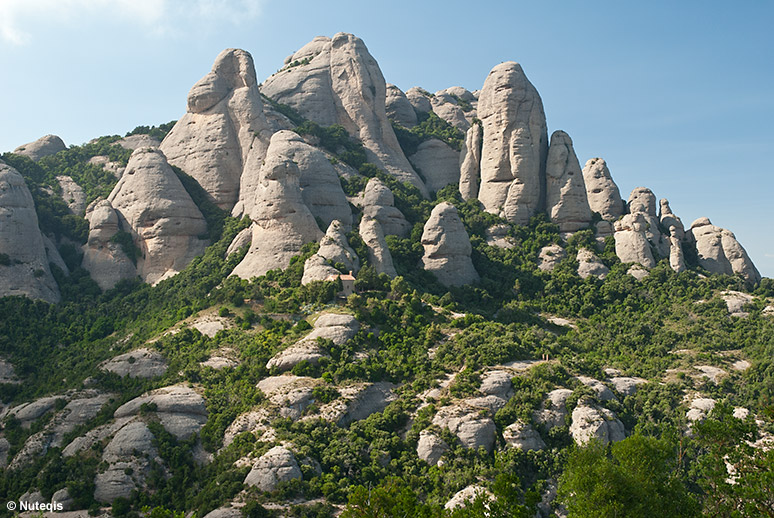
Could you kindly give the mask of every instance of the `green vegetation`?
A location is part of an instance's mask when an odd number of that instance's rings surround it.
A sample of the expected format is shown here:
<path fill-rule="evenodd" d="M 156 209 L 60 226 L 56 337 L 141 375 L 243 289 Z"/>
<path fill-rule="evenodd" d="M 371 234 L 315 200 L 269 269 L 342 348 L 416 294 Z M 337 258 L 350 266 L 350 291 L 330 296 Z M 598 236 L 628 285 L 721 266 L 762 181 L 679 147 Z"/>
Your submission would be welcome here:
<path fill-rule="evenodd" d="M 464 133 L 436 115 L 432 110 L 431 112 L 418 114 L 418 124 L 410 129 L 405 128 L 399 124 L 393 123 L 393 128 L 399 143 L 406 156 L 410 156 L 416 153 L 418 145 L 424 141 L 434 138 L 441 140 L 459 152 L 465 139 Z"/>
<path fill-rule="evenodd" d="M 178 121 L 174 120 L 157 126 L 138 126 L 126 134 L 126 136 L 139 135 L 147 135 L 156 138 L 160 141 L 164 139 Z"/>

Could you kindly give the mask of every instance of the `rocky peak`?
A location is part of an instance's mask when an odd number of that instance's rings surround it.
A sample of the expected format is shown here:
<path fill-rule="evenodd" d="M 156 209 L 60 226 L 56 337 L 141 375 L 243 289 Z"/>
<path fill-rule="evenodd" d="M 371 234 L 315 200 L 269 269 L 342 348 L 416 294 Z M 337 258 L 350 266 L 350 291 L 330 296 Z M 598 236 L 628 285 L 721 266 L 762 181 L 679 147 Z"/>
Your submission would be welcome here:
<path fill-rule="evenodd" d="M 372 178 L 366 186 L 363 196 L 363 214 L 368 216 L 378 221 L 385 235 L 397 235 L 403 237 L 407 235 L 411 227 L 401 211 L 394 206 L 394 196 L 391 190 L 377 178 Z"/>
<path fill-rule="evenodd" d="M 629 213 L 641 213 L 656 217 L 656 197 L 650 189 L 643 187 L 636 187 L 631 193 L 628 202 Z"/>
<path fill-rule="evenodd" d="M 728 275 L 739 274 L 746 280 L 749 285 L 757 285 L 761 279 L 760 274 L 742 246 L 737 240 L 734 234 L 728 230 L 713 225 L 708 218 L 702 217 L 692 223 L 686 237 L 696 248 L 699 264 L 709 272 Z"/>
<path fill-rule="evenodd" d="M 26 156 L 36 162 L 46 156 L 50 156 L 67 149 L 65 144 L 59 136 L 49 134 L 42 137 L 35 141 L 23 145 L 16 148 L 13 153 Z"/>
<path fill-rule="evenodd" d="M 454 286 L 468 284 L 479 281 L 479 276 L 472 263 L 470 256 L 472 250 L 468 235 L 455 207 L 451 203 L 443 202 L 434 207 L 428 220 L 425 225 L 421 240 L 424 250 L 424 254 L 421 263 L 425 270 L 430 271 L 435 274 L 439 281 L 446 286 Z"/>
<path fill-rule="evenodd" d="M 103 290 L 112 288 L 119 280 L 129 279 L 137 276 L 137 271 L 135 266 L 118 243 L 113 242 L 112 238 L 119 232 L 119 216 L 108 200 L 98 200 L 89 205 L 86 212 L 86 218 L 89 223 L 89 232 L 87 244 L 83 246 L 83 254 L 82 267 L 88 271 L 91 276 Z"/>
<path fill-rule="evenodd" d="M 619 218 L 623 213 L 624 204 L 621 198 L 619 190 L 613 179 L 606 163 L 602 158 L 593 158 L 587 161 L 583 169 L 583 173 L 584 181 L 586 186 L 588 202 L 591 210 L 600 214 L 604 220 L 613 221 Z"/>
<path fill-rule="evenodd" d="M 322 233 L 308 207 L 304 204 L 299 183 L 300 173 L 298 165 L 288 153 L 289 145 L 298 135 L 289 131 L 280 131 L 273 135 L 263 165 L 260 170 L 260 180 L 256 189 L 254 202 L 249 214 L 252 220 L 252 240 L 250 248 L 241 263 L 234 269 L 233 274 L 246 279 L 264 274 L 268 271 L 277 268 L 285 268 L 289 265 L 291 257 L 297 254 L 305 243 L 317 241 L 322 237 Z"/>
<path fill-rule="evenodd" d="M 405 93 L 400 90 L 397 86 L 390 84 L 386 84 L 386 111 L 388 118 L 405 127 L 409 128 L 415 126 L 418 121 L 416 113 Z"/>
<path fill-rule="evenodd" d="M 555 131 L 551 137 L 546 168 L 546 195 L 547 211 L 552 221 L 558 225 L 561 232 L 572 232 L 588 226 L 591 220 L 591 211 L 588 203 L 584 178 L 569 135 L 562 131 Z"/>
<path fill-rule="evenodd" d="M 181 271 L 196 256 L 202 254 L 207 242 L 199 237 L 207 232 L 207 226 L 203 216 L 168 163 L 163 152 L 155 148 L 139 148 L 132 153 L 124 174 L 108 197 L 108 201 L 117 212 L 123 228 L 131 233 L 140 254 L 137 261 L 137 271 L 144 281 L 154 284 Z"/>
<path fill-rule="evenodd" d="M 386 107 L 386 83 L 377 63 L 361 39 L 351 34 L 339 33 L 332 38 L 319 37 L 293 55 L 291 63 L 279 72 L 268 78 L 261 87 L 262 92 L 276 101 L 289 105 L 305 117 L 323 126 L 340 124 L 353 136 L 363 143 L 369 160 L 402 181 L 407 181 L 417 186 L 424 195 L 428 195 L 426 188 L 403 154 L 387 116 Z"/>
<path fill-rule="evenodd" d="M 535 87 L 530 83 L 519 64 L 514 62 L 505 62 L 494 67 L 486 79 L 479 97 L 478 115 L 483 125 L 483 140 L 480 171 L 481 183 L 478 197 L 487 211 L 501 216 L 513 223 L 524 224 L 544 205 L 545 166 L 548 149 L 548 142 L 545 116 L 541 99 Z"/>
<path fill-rule="evenodd" d="M 211 71 L 192 87 L 188 96 L 188 111 L 173 128 L 161 144 L 161 148 L 172 164 L 179 167 L 197 180 L 218 206 L 229 211 L 245 196 L 242 185 L 244 170 L 259 167 L 266 150 L 271 131 L 264 115 L 252 58 L 247 51 L 236 49 L 226 49 L 217 57 Z"/>
<path fill-rule="evenodd" d="M 393 260 L 386 242 L 383 229 L 379 221 L 364 213 L 361 219 L 359 230 L 360 235 L 368 249 L 368 256 L 369 264 L 379 273 L 384 273 L 391 277 L 396 277 L 397 273 L 394 267 Z"/>

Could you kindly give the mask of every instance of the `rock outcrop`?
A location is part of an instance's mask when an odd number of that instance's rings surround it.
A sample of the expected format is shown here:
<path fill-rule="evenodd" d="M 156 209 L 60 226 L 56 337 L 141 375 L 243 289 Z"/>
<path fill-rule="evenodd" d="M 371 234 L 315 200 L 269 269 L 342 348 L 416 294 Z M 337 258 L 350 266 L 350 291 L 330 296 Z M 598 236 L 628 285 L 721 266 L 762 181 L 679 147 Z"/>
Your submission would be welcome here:
<path fill-rule="evenodd" d="M 558 225 L 560 232 L 572 232 L 587 227 L 591 220 L 591 215 L 583 175 L 570 138 L 568 134 L 562 131 L 555 131 L 551 137 L 546 166 L 546 199 L 547 211 L 551 221 Z"/>
<path fill-rule="evenodd" d="M 467 448 L 476 449 L 482 447 L 488 451 L 492 450 L 495 440 L 496 428 L 493 420 L 488 410 L 462 403 L 441 408 L 434 417 L 432 423 L 437 426 L 447 429 L 457 436 L 463 446 Z"/>
<path fill-rule="evenodd" d="M 442 90 L 435 93 L 430 99 L 432 110 L 437 116 L 456 128 L 464 132 L 471 127 L 465 112 L 454 97 L 446 91 Z"/>
<path fill-rule="evenodd" d="M 94 481 L 95 486 L 94 497 L 98 502 L 111 503 L 118 498 L 129 498 L 134 490 L 146 488 L 145 480 L 150 473 L 151 462 L 161 462 L 158 451 L 154 445 L 154 437 L 146 424 L 140 421 L 132 421 L 119 430 L 105 448 L 102 457 L 102 461 L 106 467 L 103 471 L 98 472 Z"/>
<path fill-rule="evenodd" d="M 728 275 L 739 274 L 746 280 L 749 285 L 757 285 L 761 279 L 760 274 L 743 247 L 737 240 L 734 234 L 728 230 L 712 225 L 708 218 L 699 218 L 691 224 L 691 228 L 687 233 L 687 238 L 695 245 L 698 257 L 699 265 L 711 273 L 724 274 Z"/>
<path fill-rule="evenodd" d="M 542 450 L 547 446 L 538 432 L 530 425 L 521 421 L 517 421 L 503 429 L 503 438 L 508 446 L 520 449 L 524 451 L 533 450 Z"/>
<path fill-rule="evenodd" d="M 341 223 L 335 220 L 329 226 L 325 236 L 320 240 L 320 249 L 305 262 L 302 284 L 308 284 L 309 282 L 326 280 L 330 275 L 337 275 L 342 273 L 332 265 L 341 264 L 345 270 L 356 274 L 359 270 L 360 264 L 359 259 L 354 251 L 349 245 Z"/>
<path fill-rule="evenodd" d="M 566 252 L 559 244 L 552 244 L 544 247 L 540 250 L 537 263 L 538 269 L 548 272 L 553 271 L 556 267 L 566 256 Z"/>
<path fill-rule="evenodd" d="M 256 188 L 255 201 L 249 214 L 252 220 L 252 240 L 250 248 L 244 258 L 231 273 L 245 279 L 260 276 L 273 269 L 285 268 L 289 265 L 291 257 L 297 254 L 305 243 L 317 241 L 323 236 L 313 215 L 303 201 L 299 183 L 300 173 L 297 163 L 285 153 L 288 142 L 295 138 L 290 131 L 281 131 L 273 135 L 264 163 L 260 171 L 260 181 Z"/>
<path fill-rule="evenodd" d="M 570 432 L 576 444 L 581 445 L 588 443 L 592 439 L 598 440 L 603 444 L 623 440 L 626 436 L 623 424 L 615 416 L 610 410 L 603 408 L 581 403 L 572 411 L 572 423 L 570 427 Z"/>
<path fill-rule="evenodd" d="M 368 260 L 370 265 L 379 273 L 383 273 L 391 277 L 396 277 L 397 273 L 393 264 L 392 258 L 384 236 L 381 224 L 375 219 L 365 214 L 362 217 L 359 228 L 359 233 L 368 249 Z"/>
<path fill-rule="evenodd" d="M 424 430 L 420 432 L 417 447 L 417 456 L 432 466 L 438 465 L 441 458 L 449 449 L 449 447 L 445 441 L 430 431 Z"/>
<path fill-rule="evenodd" d="M 257 170 L 265 154 L 271 133 L 264 114 L 252 58 L 248 52 L 237 49 L 226 49 L 217 57 L 211 71 L 193 86 L 188 95 L 186 114 L 178 121 L 161 144 L 161 149 L 168 158 L 169 163 L 178 167 L 197 180 L 218 206 L 225 210 L 231 210 L 239 200 L 253 194 L 241 183 L 249 177 L 245 169 Z"/>
<path fill-rule="evenodd" d="M 50 156 L 67 149 L 61 138 L 55 135 L 46 135 L 37 140 L 23 145 L 16 148 L 12 153 L 26 156 L 36 162 L 46 156 Z"/>
<path fill-rule="evenodd" d="M 87 242 L 82 248 L 83 252 L 82 267 L 88 271 L 92 277 L 103 290 L 113 288 L 119 281 L 137 277 L 138 273 L 135 265 L 125 252 L 121 245 L 113 239 L 119 231 L 119 216 L 108 200 L 100 200 L 90 204 L 86 212 L 86 219 L 89 223 L 89 234 Z"/>
<path fill-rule="evenodd" d="M 279 416 L 297 420 L 302 415 L 305 409 L 314 402 L 314 389 L 323 383 L 319 380 L 309 377 L 286 374 L 278 376 L 271 376 L 260 381 L 257 386 L 267 397 L 269 401 L 279 407 Z"/>
<path fill-rule="evenodd" d="M 363 214 L 372 218 L 378 221 L 385 235 L 396 235 L 400 237 L 406 237 L 410 231 L 411 227 L 401 211 L 394 206 L 395 202 L 393 192 L 377 178 L 372 178 L 367 184 L 363 194 L 362 202 L 363 206 Z"/>
<path fill-rule="evenodd" d="M 432 111 L 432 105 L 430 99 L 430 94 L 421 88 L 419 87 L 412 87 L 404 93 L 414 109 L 418 113 L 427 113 Z"/>
<path fill-rule="evenodd" d="M 479 191 L 480 169 L 483 130 L 481 123 L 475 123 L 467 130 L 465 139 L 460 156 L 459 190 L 462 197 L 466 201 L 477 197 Z"/>
<path fill-rule="evenodd" d="M 114 416 L 117 420 L 122 418 L 136 416 L 146 408 L 151 408 L 162 425 L 166 430 L 180 440 L 185 440 L 201 430 L 207 419 L 207 412 L 204 399 L 193 389 L 185 385 L 172 385 L 155 390 L 133 399 L 121 406 L 114 412 Z"/>
<path fill-rule="evenodd" d="M 645 215 L 641 213 L 635 213 L 626 215 L 615 223 L 615 235 L 614 233 L 616 254 L 622 263 L 637 263 L 643 267 L 648 269 L 654 267 L 656 263 L 651 248 L 646 232 L 648 225 Z"/>
<path fill-rule="evenodd" d="M 0 161 L 0 233 L 0 296 L 26 296 L 33 299 L 39 299 L 54 303 L 60 300 L 59 288 L 50 270 L 43 237 L 38 225 L 38 219 L 32 196 L 22 176 L 13 168 Z"/>
<path fill-rule="evenodd" d="M 416 113 L 413 107 L 406 96 L 397 86 L 390 84 L 386 84 L 386 113 L 389 119 L 405 127 L 410 128 L 416 125 L 418 121 Z"/>
<path fill-rule="evenodd" d="M 359 329 L 360 324 L 352 315 L 327 313 L 320 316 L 315 322 L 312 332 L 293 345 L 281 351 L 267 362 L 267 369 L 275 368 L 281 371 L 289 370 L 303 361 L 313 364 L 317 363 L 321 358 L 328 355 L 318 346 L 318 339 L 331 340 L 335 346 L 341 346 L 353 337 Z"/>
<path fill-rule="evenodd" d="M 534 412 L 533 418 L 536 423 L 543 426 L 549 430 L 554 427 L 558 427 L 565 426 L 568 413 L 566 405 L 567 400 L 573 391 L 565 388 L 559 388 L 550 392 L 547 396 L 540 409 Z"/>
<path fill-rule="evenodd" d="M 459 184 L 460 178 L 460 153 L 439 139 L 431 138 L 419 144 L 415 153 L 409 157 L 410 162 L 422 176 L 429 191 L 436 192 L 449 184 Z"/>
<path fill-rule="evenodd" d="M 524 224 L 544 206 L 545 167 L 548 149 L 547 126 L 541 99 L 537 91 L 527 78 L 520 65 L 514 62 L 505 62 L 494 67 L 486 79 L 479 97 L 478 115 L 483 125 L 483 130 L 480 172 L 481 184 L 478 197 L 487 211 L 500 216 L 513 223 Z"/>
<path fill-rule="evenodd" d="M 72 213 L 78 215 L 82 215 L 86 208 L 86 195 L 82 188 L 69 176 L 57 176 L 56 179 L 61 189 L 61 196 Z"/>
<path fill-rule="evenodd" d="M 286 448 L 282 446 L 275 446 L 258 459 L 244 480 L 244 484 L 255 487 L 262 491 L 273 491 L 280 483 L 302 478 L 302 472 L 293 454 Z"/>
<path fill-rule="evenodd" d="M 161 376 L 166 372 L 167 366 L 167 362 L 160 353 L 146 348 L 140 348 L 115 357 L 107 361 L 100 365 L 100 369 L 105 371 L 114 373 L 122 377 L 127 376 L 131 378 L 151 378 Z"/>
<path fill-rule="evenodd" d="M 266 80 L 261 87 L 262 93 L 278 102 L 289 105 L 306 118 L 323 126 L 340 124 L 354 137 L 359 139 L 364 145 L 369 161 L 401 180 L 411 182 L 426 196 L 428 191 L 403 154 L 386 114 L 386 83 L 375 59 L 371 56 L 362 40 L 350 34 L 339 33 L 331 38 L 318 36 L 290 57 L 290 64 Z"/>
<path fill-rule="evenodd" d="M 187 266 L 194 257 L 203 253 L 208 241 L 200 238 L 207 232 L 207 225 L 203 216 L 168 163 L 163 153 L 155 148 L 139 148 L 132 153 L 126 171 L 107 199 L 119 215 L 121 226 L 132 234 L 135 245 L 140 252 L 137 262 L 137 271 L 144 281 L 153 284 L 174 275 Z"/>
<path fill-rule="evenodd" d="M 588 203 L 591 211 L 599 213 L 604 220 L 610 221 L 614 221 L 620 217 L 624 211 L 624 204 L 617 186 L 613 180 L 611 174 L 605 161 L 601 158 L 592 158 L 587 161 L 583 169 L 583 176 L 586 189 Z"/>
<path fill-rule="evenodd" d="M 594 276 L 600 279 L 604 279 L 609 272 L 609 268 L 601 261 L 599 257 L 590 250 L 586 248 L 582 248 L 578 252 L 576 257 L 579 264 L 577 271 L 579 276 L 585 279 L 591 276 Z"/>
<path fill-rule="evenodd" d="M 471 256 L 472 249 L 468 235 L 455 207 L 449 203 L 443 202 L 434 207 L 428 220 L 425 225 L 421 240 L 424 250 L 424 255 L 421 262 L 423 268 L 433 273 L 441 283 L 447 286 L 458 286 L 478 282 L 480 278 L 472 263 Z"/>

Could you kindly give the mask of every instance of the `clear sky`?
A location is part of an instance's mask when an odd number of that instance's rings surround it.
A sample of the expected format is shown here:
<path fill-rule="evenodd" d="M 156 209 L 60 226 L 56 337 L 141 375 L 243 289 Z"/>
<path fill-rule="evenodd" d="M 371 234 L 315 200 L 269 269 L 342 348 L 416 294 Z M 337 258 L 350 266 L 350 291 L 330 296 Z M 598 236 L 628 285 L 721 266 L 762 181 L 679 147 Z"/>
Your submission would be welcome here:
<path fill-rule="evenodd" d="M 125 133 L 138 125 L 159 124 L 182 116 L 189 87 L 209 71 L 216 54 L 228 47 L 244 48 L 253 54 L 259 78 L 265 78 L 282 66 L 283 58 L 316 36 L 345 31 L 361 36 L 381 67 L 386 80 L 405 90 L 418 84 L 431 92 L 454 85 L 478 90 L 492 66 L 507 60 L 518 60 L 542 96 L 550 130 L 563 129 L 571 135 L 581 164 L 595 155 L 605 158 L 625 198 L 636 185 L 650 187 L 659 198 L 666 197 L 687 226 L 697 217 L 708 216 L 714 224 L 733 230 L 764 275 L 774 278 L 774 221 L 771 214 L 774 183 L 774 1 L 565 1 L 561 2 L 477 1 L 410 2 L 235 0 L 0 0 L 0 151 L 7 151 L 48 133 L 59 134 L 67 144 L 80 144 L 96 136 Z"/>

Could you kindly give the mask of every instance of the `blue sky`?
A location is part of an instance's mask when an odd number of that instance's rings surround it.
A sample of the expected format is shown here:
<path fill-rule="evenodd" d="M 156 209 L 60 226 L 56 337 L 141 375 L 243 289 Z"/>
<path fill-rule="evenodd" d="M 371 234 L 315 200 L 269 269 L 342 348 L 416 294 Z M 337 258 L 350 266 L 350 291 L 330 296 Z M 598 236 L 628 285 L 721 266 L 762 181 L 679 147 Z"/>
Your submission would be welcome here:
<path fill-rule="evenodd" d="M 349 31 L 363 38 L 388 80 L 405 90 L 416 84 L 432 91 L 454 85 L 480 89 L 489 70 L 500 61 L 518 60 L 542 96 L 550 130 L 563 129 L 572 136 L 581 163 L 596 155 L 606 159 L 624 197 L 636 186 L 650 187 L 659 198 L 666 197 L 686 225 L 702 215 L 735 232 L 763 274 L 774 278 L 774 223 L 772 216 L 774 129 L 774 2 L 659 1 L 643 2 L 600 1 L 530 2 L 374 2 L 352 1 L 302 2 L 263 0 L 0 0 L 0 152 L 50 133 L 59 134 L 67 144 L 79 144 L 100 135 L 125 133 L 140 124 L 157 124 L 181 117 L 189 88 L 209 70 L 216 55 L 226 47 L 242 47 L 252 53 L 260 79 L 280 68 L 285 57 L 316 36 Z"/>

